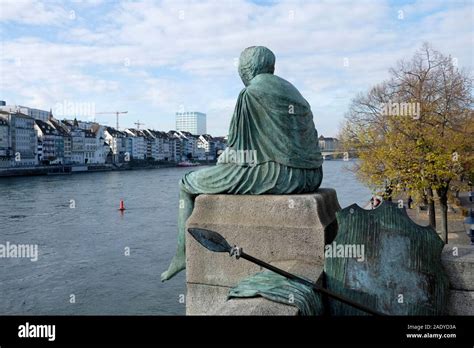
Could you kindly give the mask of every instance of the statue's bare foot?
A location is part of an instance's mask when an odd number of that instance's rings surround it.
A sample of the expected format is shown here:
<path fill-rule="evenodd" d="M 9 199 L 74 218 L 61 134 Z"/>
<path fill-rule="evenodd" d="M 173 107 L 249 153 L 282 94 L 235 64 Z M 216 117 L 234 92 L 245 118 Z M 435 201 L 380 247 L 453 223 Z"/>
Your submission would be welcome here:
<path fill-rule="evenodd" d="M 161 281 L 163 282 L 170 279 L 175 275 L 181 271 L 185 269 L 185 258 L 184 256 L 180 257 L 175 256 L 172 261 L 167 271 L 163 272 L 161 275 Z"/>

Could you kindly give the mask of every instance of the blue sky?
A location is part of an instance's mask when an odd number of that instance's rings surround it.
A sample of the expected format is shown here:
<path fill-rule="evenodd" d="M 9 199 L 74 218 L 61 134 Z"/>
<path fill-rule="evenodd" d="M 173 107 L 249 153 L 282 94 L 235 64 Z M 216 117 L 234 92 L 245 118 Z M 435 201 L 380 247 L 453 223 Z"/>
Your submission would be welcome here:
<path fill-rule="evenodd" d="M 426 40 L 442 52 L 456 58 L 458 65 L 473 71 L 473 1 L 420 1 L 246 1 L 242 0 L 190 1 L 148 1 L 78 0 L 72 1 L 0 0 L 0 99 L 9 103 L 53 110 L 60 117 L 58 105 L 92 105 L 96 111 L 128 110 L 128 114 L 121 118 L 121 127 L 132 127 L 138 119 L 147 127 L 164 130 L 174 129 L 174 113 L 179 110 L 204 112 L 208 114 L 208 132 L 214 135 L 226 135 L 237 96 L 243 86 L 237 73 L 236 60 L 243 48 L 254 45 L 265 45 L 276 53 L 276 74 L 292 82 L 311 104 L 317 129 L 324 136 L 335 136 L 352 97 L 388 77 L 388 70 L 400 59 L 410 57 Z M 114 125 L 114 116 L 96 115 L 98 122 Z M 79 119 L 93 119 L 92 114 L 78 114 Z"/>

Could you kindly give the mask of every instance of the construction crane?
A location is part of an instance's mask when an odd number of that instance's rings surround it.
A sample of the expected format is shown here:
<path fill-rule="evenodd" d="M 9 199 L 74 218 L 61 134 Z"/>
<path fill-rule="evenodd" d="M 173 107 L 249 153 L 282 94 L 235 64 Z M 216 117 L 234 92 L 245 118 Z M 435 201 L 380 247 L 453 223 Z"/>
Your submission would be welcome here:
<path fill-rule="evenodd" d="M 141 125 L 146 125 L 143 123 L 141 123 L 138 119 L 137 122 L 133 123 L 137 126 L 137 130 L 139 130 Z"/>
<path fill-rule="evenodd" d="M 116 129 L 119 130 L 119 114 L 125 114 L 129 112 L 127 111 L 117 111 L 115 112 L 98 112 L 95 114 L 115 114 L 116 116 Z"/>

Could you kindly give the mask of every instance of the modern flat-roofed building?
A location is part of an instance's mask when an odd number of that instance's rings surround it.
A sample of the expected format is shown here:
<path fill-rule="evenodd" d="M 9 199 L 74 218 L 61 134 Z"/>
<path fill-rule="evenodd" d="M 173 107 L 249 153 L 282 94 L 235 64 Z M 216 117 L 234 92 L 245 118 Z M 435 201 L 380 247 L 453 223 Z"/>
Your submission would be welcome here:
<path fill-rule="evenodd" d="M 0 101 L 0 110 L 5 112 L 14 113 L 21 113 L 27 115 L 36 120 L 40 120 L 44 122 L 47 122 L 51 113 L 51 111 L 49 111 L 27 107 L 19 105 L 7 105 L 4 101 Z"/>
<path fill-rule="evenodd" d="M 196 135 L 207 134 L 206 127 L 206 114 L 199 112 L 176 112 L 176 131 L 184 131 Z"/>

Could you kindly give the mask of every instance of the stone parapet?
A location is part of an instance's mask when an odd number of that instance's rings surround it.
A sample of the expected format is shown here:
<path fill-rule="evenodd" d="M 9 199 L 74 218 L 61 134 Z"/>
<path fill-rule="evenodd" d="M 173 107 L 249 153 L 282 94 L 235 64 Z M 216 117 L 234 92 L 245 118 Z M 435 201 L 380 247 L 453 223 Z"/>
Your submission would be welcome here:
<path fill-rule="evenodd" d="M 316 193 L 295 195 L 201 195 L 197 197 L 194 210 L 187 223 L 187 228 L 201 228 L 213 230 L 224 236 L 228 241 L 241 247 L 247 253 L 283 269 L 316 281 L 322 272 L 324 257 L 324 245 L 332 240 L 337 230 L 335 214 L 340 208 L 335 190 L 331 189 L 319 189 Z M 262 298 L 256 299 L 234 299 L 227 301 L 228 290 L 236 285 L 243 278 L 261 271 L 261 268 L 243 259 L 237 260 L 227 254 L 213 253 L 205 249 L 188 235 L 186 239 L 187 269 L 187 314 L 194 315 L 217 314 L 250 314 L 295 315 L 299 312 L 294 307 L 272 302 Z"/>
<path fill-rule="evenodd" d="M 340 208 L 335 190 L 329 189 L 320 189 L 316 193 L 296 195 L 201 195 L 197 197 L 194 211 L 187 223 L 187 228 L 201 228 L 213 230 L 221 234 L 231 243 L 240 246 L 247 253 L 287 271 L 316 281 L 323 273 L 324 251 L 325 244 L 331 243 L 337 231 L 337 225 L 335 214 Z M 186 310 L 187 315 L 298 315 L 298 309 L 290 305 L 273 302 L 263 298 L 238 298 L 227 300 L 228 291 L 245 277 L 259 272 L 263 269 L 243 259 L 236 260 L 225 253 L 212 253 L 201 246 L 188 234 L 186 240 L 187 293 Z M 474 315 L 474 247 L 469 245 L 459 245 L 447 244 L 442 252 L 442 262 L 450 281 L 450 289 L 448 301 L 448 315 Z"/>
<path fill-rule="evenodd" d="M 444 247 L 442 255 L 442 262 L 450 282 L 450 289 L 448 303 L 448 314 L 453 315 L 474 315 L 474 247 L 471 245 L 461 245 L 449 244 Z"/>

